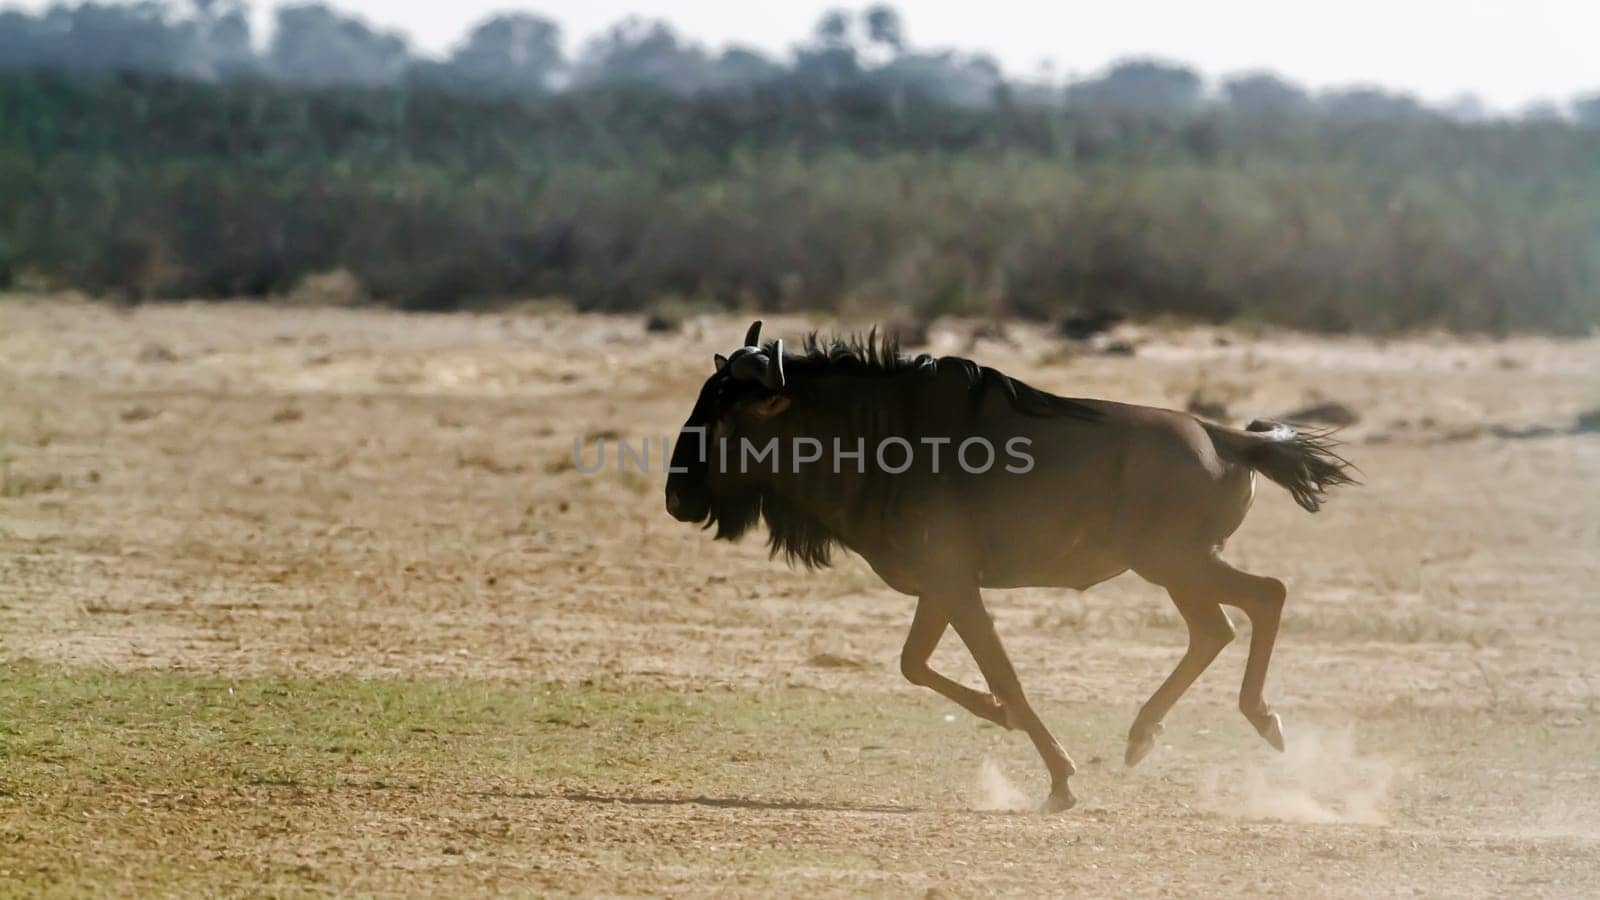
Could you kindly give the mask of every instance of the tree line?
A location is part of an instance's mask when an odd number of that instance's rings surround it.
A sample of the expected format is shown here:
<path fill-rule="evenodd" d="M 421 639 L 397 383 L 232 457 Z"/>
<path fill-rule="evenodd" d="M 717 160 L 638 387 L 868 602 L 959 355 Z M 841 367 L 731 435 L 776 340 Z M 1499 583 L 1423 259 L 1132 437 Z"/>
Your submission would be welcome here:
<path fill-rule="evenodd" d="M 346 271 L 376 300 L 418 310 L 475 307 L 526 296 L 566 296 L 583 309 L 632 310 L 669 306 L 1056 317 L 1086 306 L 1217 320 L 1242 317 L 1317 329 L 1382 331 L 1430 325 L 1477 331 L 1587 331 L 1600 319 L 1600 135 L 1581 101 L 1571 114 L 1473 120 L 1378 90 L 1314 94 L 1268 74 L 1239 76 L 1212 90 L 1186 67 L 1139 59 L 1066 86 L 1009 80 L 983 56 L 915 50 L 891 7 L 828 14 L 786 62 L 736 48 L 713 55 L 659 23 L 625 23 L 567 59 L 554 22 L 515 13 L 476 26 L 446 59 L 418 59 L 403 39 L 322 6 L 281 7 L 272 40 L 258 49 L 239 4 L 218 0 L 179 7 L 151 2 L 0 13 L 0 280 L 148 298 L 283 295 L 316 273 Z"/>

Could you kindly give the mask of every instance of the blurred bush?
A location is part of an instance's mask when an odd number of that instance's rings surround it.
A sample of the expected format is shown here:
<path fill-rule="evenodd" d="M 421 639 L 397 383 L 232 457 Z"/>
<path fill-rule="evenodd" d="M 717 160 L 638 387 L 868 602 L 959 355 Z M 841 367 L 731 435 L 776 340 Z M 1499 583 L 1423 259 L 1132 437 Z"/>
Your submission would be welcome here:
<path fill-rule="evenodd" d="M 1315 98 L 1267 75 L 1235 79 L 1212 101 L 1187 69 L 1133 62 L 1049 99 L 1034 86 L 1006 84 L 982 59 L 905 52 L 897 21 L 872 24 L 877 67 L 828 22 L 790 68 L 732 51 L 714 59 L 658 27 L 618 28 L 568 70 L 542 21 L 513 17 L 484 23 L 449 63 L 408 65 L 394 35 L 327 24 L 371 58 L 359 76 L 261 74 L 326 42 L 324 14 L 301 11 L 292 32 L 262 60 L 208 51 L 214 69 L 90 71 L 22 66 L 0 70 L 0 269 L 129 299 L 326 294 L 325 273 L 340 272 L 336 294 L 417 309 L 473 308 L 521 297 L 568 296 L 582 310 L 647 310 L 669 303 L 730 308 L 887 313 L 920 320 L 949 312 L 1056 319 L 1083 308 L 1221 320 L 1239 317 L 1312 329 L 1379 331 L 1436 326 L 1468 331 L 1587 332 L 1600 320 L 1600 129 L 1555 118 L 1463 122 L 1374 91 Z M 548 89 L 562 71 L 572 86 Z"/>
<path fill-rule="evenodd" d="M 349 307 L 362 305 L 369 299 L 361 282 L 354 274 L 343 268 L 330 271 L 310 274 L 301 279 L 286 299 L 292 304 L 300 306 L 326 306 Z"/>

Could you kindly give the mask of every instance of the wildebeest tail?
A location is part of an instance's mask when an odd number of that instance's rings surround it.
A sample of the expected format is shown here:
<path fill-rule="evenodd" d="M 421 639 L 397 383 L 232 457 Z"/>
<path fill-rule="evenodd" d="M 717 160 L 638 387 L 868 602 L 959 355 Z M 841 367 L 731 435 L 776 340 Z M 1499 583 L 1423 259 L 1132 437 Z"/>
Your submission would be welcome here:
<path fill-rule="evenodd" d="M 1358 483 L 1350 473 L 1354 466 L 1335 451 L 1340 443 L 1333 439 L 1331 430 L 1298 430 L 1286 424 L 1258 418 L 1243 430 L 1202 422 L 1222 457 L 1245 465 L 1288 490 L 1299 505 L 1313 513 L 1319 510 L 1329 488 Z"/>

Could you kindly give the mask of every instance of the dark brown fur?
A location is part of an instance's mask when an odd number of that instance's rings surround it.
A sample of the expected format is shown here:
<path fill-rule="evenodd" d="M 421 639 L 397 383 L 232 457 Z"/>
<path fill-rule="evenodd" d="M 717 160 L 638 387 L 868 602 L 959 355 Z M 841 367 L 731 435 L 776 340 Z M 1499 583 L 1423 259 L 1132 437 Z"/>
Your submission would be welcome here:
<path fill-rule="evenodd" d="M 1130 569 L 1166 589 L 1189 627 L 1190 643 L 1182 661 L 1143 707 L 1130 730 L 1127 761 L 1134 765 L 1152 748 L 1164 714 L 1234 635 L 1221 605 L 1239 606 L 1255 623 L 1239 705 L 1265 739 L 1282 750 L 1281 724 L 1261 694 L 1285 594 L 1282 582 L 1234 570 L 1216 555 L 1248 511 L 1256 472 L 1281 485 L 1309 512 L 1319 509 L 1329 488 L 1353 482 L 1329 435 L 1258 420 L 1247 431 L 1201 422 L 1188 414 L 1103 401 L 1058 397 L 964 358 L 902 357 L 892 343 L 875 339 L 822 341 L 813 336 L 778 366 L 778 347 L 747 348 L 708 380 L 685 427 L 704 427 L 712 437 L 789 447 L 796 438 L 816 439 L 826 450 L 860 440 L 869 450 L 864 469 L 793 465 L 783 456 L 776 470 L 723 468 L 713 452 L 699 455 L 699 441 L 680 439 L 667 487 L 669 511 L 682 520 L 715 524 L 718 538 L 735 539 L 762 519 L 774 554 L 808 566 L 827 565 L 836 546 L 858 552 L 893 588 L 920 598 L 901 661 L 907 679 L 938 691 L 981 717 L 1027 732 L 1050 770 L 1052 808 L 1070 807 L 1072 762 L 1031 709 L 980 597 L 984 587 L 1057 586 L 1083 589 Z M 976 435 L 996 446 L 1025 439 L 1033 464 L 1029 472 L 966 472 L 950 462 L 956 444 Z M 954 627 L 979 663 L 990 690 L 977 692 L 932 671 L 926 662 L 946 628 Z M 902 438 L 915 448 L 930 440 L 947 439 L 945 465 L 937 471 L 928 453 L 917 453 L 907 471 L 895 474 L 878 467 L 870 449 L 887 438 Z M 734 369 L 787 372 L 781 387 L 734 375 Z"/>

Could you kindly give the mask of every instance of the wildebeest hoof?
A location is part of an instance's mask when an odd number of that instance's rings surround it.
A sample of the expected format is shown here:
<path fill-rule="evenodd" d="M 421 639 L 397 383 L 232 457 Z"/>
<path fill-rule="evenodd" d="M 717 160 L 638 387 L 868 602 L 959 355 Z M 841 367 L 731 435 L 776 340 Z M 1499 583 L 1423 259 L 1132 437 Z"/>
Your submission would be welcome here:
<path fill-rule="evenodd" d="M 1060 788 L 1052 790 L 1045 800 L 1040 804 L 1039 813 L 1054 813 L 1061 812 L 1071 809 L 1077 802 L 1075 797 L 1066 785 L 1062 785 Z"/>
<path fill-rule="evenodd" d="M 1155 748 L 1155 738 L 1164 731 L 1164 726 L 1159 722 L 1144 725 L 1136 724 L 1131 728 L 1125 753 L 1125 765 L 1131 768 L 1136 766 Z"/>
<path fill-rule="evenodd" d="M 1275 749 L 1280 752 L 1285 752 L 1285 743 L 1280 716 L 1276 713 L 1270 713 L 1260 716 L 1251 716 L 1250 721 L 1262 737 Z"/>

